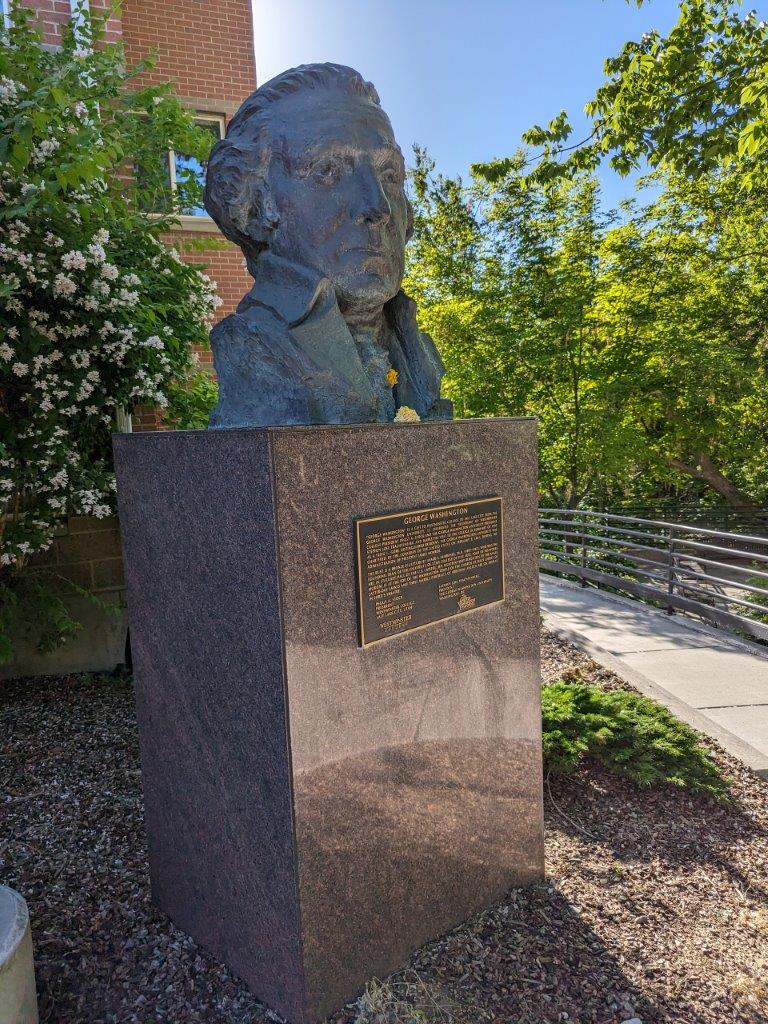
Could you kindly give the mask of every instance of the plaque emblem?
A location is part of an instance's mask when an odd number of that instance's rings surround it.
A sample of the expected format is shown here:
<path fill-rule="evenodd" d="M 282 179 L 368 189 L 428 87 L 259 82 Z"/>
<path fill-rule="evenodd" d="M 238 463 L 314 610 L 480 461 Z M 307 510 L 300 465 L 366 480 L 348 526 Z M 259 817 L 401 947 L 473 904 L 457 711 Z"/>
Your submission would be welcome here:
<path fill-rule="evenodd" d="M 505 594 L 504 583 L 502 498 L 490 497 L 418 509 L 355 520 L 359 638 L 363 647 L 387 638 L 503 601 Z"/>

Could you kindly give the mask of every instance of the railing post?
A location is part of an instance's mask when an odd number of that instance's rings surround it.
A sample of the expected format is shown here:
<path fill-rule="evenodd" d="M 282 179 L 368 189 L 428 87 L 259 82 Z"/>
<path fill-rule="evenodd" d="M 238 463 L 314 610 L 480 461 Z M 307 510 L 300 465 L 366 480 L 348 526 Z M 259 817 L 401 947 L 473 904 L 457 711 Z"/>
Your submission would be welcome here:
<path fill-rule="evenodd" d="M 667 569 L 667 586 L 668 598 L 672 597 L 674 593 L 675 578 L 674 575 L 674 538 L 673 527 L 669 526 L 667 533 L 667 558 L 668 562 Z M 674 614 L 674 609 L 669 599 L 666 610 L 668 615 Z"/>
<path fill-rule="evenodd" d="M 586 568 L 587 564 L 586 527 L 584 519 L 582 517 L 581 524 L 581 566 L 582 572 L 580 578 L 580 585 L 584 587 L 588 586 L 584 572 Z"/>

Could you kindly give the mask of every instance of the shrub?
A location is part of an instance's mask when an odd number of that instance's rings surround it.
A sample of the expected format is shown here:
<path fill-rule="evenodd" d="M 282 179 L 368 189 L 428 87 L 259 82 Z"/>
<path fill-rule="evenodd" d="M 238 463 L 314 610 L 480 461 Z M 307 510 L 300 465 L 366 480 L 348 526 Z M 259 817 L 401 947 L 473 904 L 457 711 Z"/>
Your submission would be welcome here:
<path fill-rule="evenodd" d="M 203 370 L 194 370 L 183 383 L 176 384 L 169 390 L 167 407 L 165 417 L 165 423 L 175 429 L 203 429 L 207 427 L 211 410 L 218 400 L 218 383 L 211 375 Z"/>
<path fill-rule="evenodd" d="M 189 205 L 199 184 L 182 175 L 176 197 L 167 192 L 165 156 L 170 148 L 204 159 L 211 142 L 209 133 L 199 130 L 167 86 L 136 87 L 133 80 L 148 64 L 127 70 L 122 46 L 103 42 L 103 22 L 85 17 L 84 27 L 66 29 L 60 50 L 44 49 L 24 6 L 17 4 L 0 42 L 0 474 L 0 660 L 12 656 L 7 624 L 36 615 L 46 645 L 71 633 L 60 599 L 39 594 L 26 610 L 20 604 L 30 588 L 20 583 L 29 558 L 49 548 L 60 519 L 67 514 L 110 515 L 115 506 L 110 437 L 118 413 L 142 402 L 165 406 L 174 381 L 188 379 L 193 344 L 205 344 L 217 300 L 212 282 L 161 241 L 179 204 Z M 164 208 L 170 216 L 142 212 Z"/>
<path fill-rule="evenodd" d="M 552 773 L 569 773 L 589 757 L 641 785 L 670 784 L 722 799 L 728 798 L 728 783 L 704 748 L 698 734 L 661 705 L 643 696 L 627 690 L 604 690 L 595 685 L 569 682 L 561 679 L 543 686 L 542 693 L 543 738 L 545 769 Z"/>

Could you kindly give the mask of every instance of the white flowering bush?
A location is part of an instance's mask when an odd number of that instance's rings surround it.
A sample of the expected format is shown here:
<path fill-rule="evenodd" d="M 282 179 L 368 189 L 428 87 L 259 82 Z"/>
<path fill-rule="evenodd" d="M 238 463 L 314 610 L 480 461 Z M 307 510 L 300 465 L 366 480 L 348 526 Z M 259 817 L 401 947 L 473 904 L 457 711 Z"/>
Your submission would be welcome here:
<path fill-rule="evenodd" d="M 143 211 L 153 207 L 173 211 L 173 202 L 189 203 L 196 181 L 183 181 L 177 198 L 168 194 L 164 155 L 170 147 L 204 159 L 211 137 L 197 128 L 167 87 L 132 88 L 134 76 L 147 65 L 127 71 L 121 46 L 103 43 L 101 22 L 92 22 L 87 36 L 66 33 L 61 51 L 43 50 L 27 11 L 18 7 L 0 45 L 0 475 L 0 660 L 12 654 L 11 636 L 21 623 L 36 620 L 40 643 L 51 648 L 76 627 L 63 614 L 61 603 L 27 569 L 31 557 L 48 549 L 64 514 L 107 516 L 115 509 L 110 437 L 119 410 L 129 411 L 137 404 L 166 405 L 175 382 L 187 380 L 193 367 L 192 344 L 205 342 L 217 302 L 213 282 L 160 240 L 172 222 Z"/>

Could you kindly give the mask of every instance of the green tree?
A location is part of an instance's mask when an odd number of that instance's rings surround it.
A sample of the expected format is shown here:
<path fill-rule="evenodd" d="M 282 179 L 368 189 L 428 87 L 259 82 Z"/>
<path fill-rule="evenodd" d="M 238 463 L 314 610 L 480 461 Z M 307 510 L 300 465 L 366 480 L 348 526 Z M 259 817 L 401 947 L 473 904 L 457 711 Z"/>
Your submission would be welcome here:
<path fill-rule="evenodd" d="M 539 417 L 542 496 L 545 501 L 568 506 L 656 500 L 684 492 L 741 507 L 767 499 L 765 461 L 768 444 L 766 339 L 768 335 L 765 262 L 768 224 L 760 189 L 745 194 L 735 171 L 689 180 L 683 173 L 656 174 L 657 199 L 644 209 L 625 204 L 623 221 L 600 210 L 596 180 L 587 172 L 542 181 L 524 177 L 525 153 L 515 155 L 502 178 L 477 166 L 468 186 L 436 176 L 427 158 L 419 153 L 414 177 L 416 213 L 408 286 L 419 297 L 422 323 L 437 341 L 448 367 L 447 387 L 461 416 L 534 414 Z"/>
<path fill-rule="evenodd" d="M 720 172 L 689 180 L 682 172 L 655 176 L 662 189 L 657 198 L 624 225 L 609 232 L 602 249 L 602 278 L 598 309 L 605 331 L 615 341 L 631 338 L 633 375 L 626 408 L 648 444 L 643 469 L 657 485 L 680 482 L 680 475 L 700 482 L 733 507 L 745 506 L 768 499 L 763 468 L 768 447 L 768 421 L 765 417 L 768 320 L 766 262 L 768 222 L 761 189 L 745 195 L 739 174 Z"/>
<path fill-rule="evenodd" d="M 526 158 L 521 151 L 510 162 L 506 176 L 488 181 L 478 167 L 469 186 L 435 176 L 429 162 L 419 153 L 414 177 L 416 213 L 407 287 L 419 297 L 423 326 L 433 335 L 445 359 L 448 373 L 446 389 L 456 403 L 458 415 L 535 415 L 539 416 L 541 482 L 545 501 L 575 507 L 610 481 L 619 481 L 631 472 L 641 439 L 626 412 L 624 397 L 632 367 L 625 352 L 608 343 L 599 318 L 598 295 L 601 288 L 601 247 L 614 217 L 600 212 L 598 185 L 589 173 L 546 183 L 525 183 L 520 174 Z"/>
<path fill-rule="evenodd" d="M 652 167 L 696 177 L 718 170 L 738 169 L 745 189 L 768 184 L 768 26 L 738 0 L 681 0 L 678 21 L 666 36 L 654 30 L 624 46 L 619 54 L 605 62 L 605 80 L 585 109 L 593 124 L 588 138 L 575 142 L 569 118 L 564 110 L 545 127 L 536 125 L 525 134 L 525 142 L 540 149 L 528 159 L 528 171 L 543 179 L 596 167 L 605 158 L 622 175 Z M 504 175 L 507 161 L 496 161 L 496 172 Z M 626 0 L 642 7 L 645 0 Z"/>

